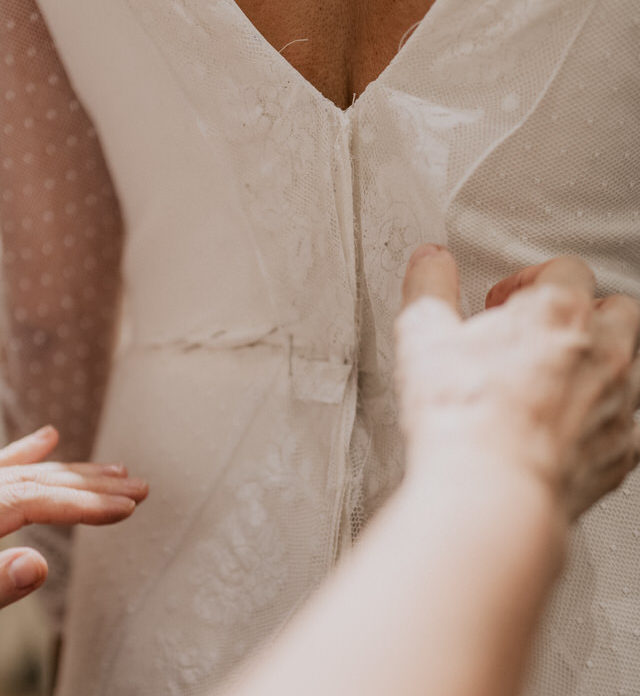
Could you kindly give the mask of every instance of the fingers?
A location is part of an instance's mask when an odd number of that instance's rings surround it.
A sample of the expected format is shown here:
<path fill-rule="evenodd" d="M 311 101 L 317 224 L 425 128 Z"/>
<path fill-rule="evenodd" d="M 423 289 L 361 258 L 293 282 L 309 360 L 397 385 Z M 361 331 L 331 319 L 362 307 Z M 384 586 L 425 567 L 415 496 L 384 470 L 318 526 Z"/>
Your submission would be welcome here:
<path fill-rule="evenodd" d="M 595 301 L 595 319 L 598 325 L 598 337 L 599 343 L 609 356 L 614 360 L 625 373 L 628 371 L 637 352 L 640 341 L 640 303 L 630 297 L 623 295 L 614 295 Z M 637 365 L 634 369 L 633 381 L 638 380 L 638 376 L 634 373 L 638 371 Z"/>
<path fill-rule="evenodd" d="M 37 463 L 54 449 L 58 441 L 58 433 L 53 427 L 48 426 L 11 444 L 0 451 L 0 537 L 8 534 L 27 524 L 34 523 L 70 525 L 80 523 L 99 525 L 120 521 L 132 513 L 138 503 L 146 498 L 148 491 L 147 483 L 139 479 L 128 478 L 126 469 L 120 464 L 109 465 L 47 462 Z"/>
<path fill-rule="evenodd" d="M 634 470 L 640 462 L 640 421 L 631 424 L 623 417 L 604 425 L 601 430 L 582 442 L 578 451 L 578 457 L 587 465 L 578 469 L 574 477 L 569 503 L 571 518 L 575 519 L 584 512 L 596 501 L 619 486 L 630 472 Z"/>
<path fill-rule="evenodd" d="M 140 479 L 109 475 L 102 475 L 91 465 L 74 465 L 66 467 L 62 465 L 55 469 L 49 464 L 4 468 L 0 475 L 0 483 L 3 487 L 18 483 L 26 483 L 30 482 L 49 487 L 62 487 L 77 490 L 84 490 L 128 497 L 137 502 L 144 500 L 148 493 L 148 486 L 146 482 Z M 88 467 L 89 471 L 85 473 L 84 467 Z"/>
<path fill-rule="evenodd" d="M 46 426 L 37 431 L 0 449 L 0 467 L 7 466 L 29 464 L 39 461 L 43 459 L 54 450 L 58 443 L 59 436 L 57 430 L 51 426 Z"/>
<path fill-rule="evenodd" d="M 616 387 L 606 394 L 602 398 L 592 409 L 584 421 L 582 428 L 582 438 L 589 438 L 593 436 L 597 436 L 598 432 L 607 424 L 620 418 L 629 407 L 629 394 L 626 385 Z"/>
<path fill-rule="evenodd" d="M 0 553 L 0 609 L 23 598 L 42 585 L 47 576 L 48 570 L 46 561 L 39 553 L 31 549 L 21 548 L 23 549 L 11 549 Z"/>
<path fill-rule="evenodd" d="M 441 299 L 450 306 L 452 310 L 458 314 L 459 296 L 459 278 L 457 266 L 452 255 L 445 249 L 436 245 L 422 245 L 415 250 L 409 261 L 403 285 L 403 308 L 423 297 L 433 297 Z"/>
<path fill-rule="evenodd" d="M 623 482 L 627 475 L 635 469 L 640 461 L 640 429 L 636 426 L 633 430 L 630 437 L 631 445 L 614 463 L 608 465 L 601 483 L 602 488 L 605 492 L 609 492 L 615 489 Z"/>
<path fill-rule="evenodd" d="M 574 521 L 585 512 L 597 501 L 620 486 L 626 477 L 635 467 L 636 462 L 631 453 L 627 452 L 622 458 L 609 467 L 599 477 L 595 478 L 591 474 L 587 476 L 585 481 L 573 484 L 573 490 L 569 497 L 567 509 L 571 520 Z"/>
<path fill-rule="evenodd" d="M 602 471 L 613 467 L 629 453 L 634 451 L 635 447 L 633 425 L 621 415 L 604 424 L 596 431 L 582 441 L 580 449 L 584 458 L 589 460 L 589 464 L 592 471 Z"/>
<path fill-rule="evenodd" d="M 110 476 L 123 478 L 128 476 L 128 470 L 121 464 L 74 463 L 46 462 L 34 464 L 28 466 L 36 472 L 54 472 L 71 471 L 76 472 L 85 476 Z"/>
<path fill-rule="evenodd" d="M 575 520 L 595 502 L 603 496 L 619 487 L 630 472 L 634 470 L 640 461 L 640 425 L 636 424 L 631 430 L 627 428 L 616 431 L 616 426 L 612 423 L 609 427 L 609 434 L 615 439 L 607 450 L 607 432 L 599 444 L 586 442 L 580 450 L 581 457 L 589 460 L 589 464 L 575 475 L 568 502 L 568 507 L 571 519 Z M 597 472 L 594 476 L 594 466 Z"/>
<path fill-rule="evenodd" d="M 0 487 L 0 537 L 11 533 L 28 524 L 34 523 L 45 524 L 72 525 L 81 523 L 93 525 L 103 525 L 120 521 L 131 515 L 136 506 L 135 500 L 130 497 L 55 486 L 48 486 L 33 482 L 19 482 Z"/>
<path fill-rule="evenodd" d="M 573 289 L 592 298 L 595 292 L 595 277 L 591 268 L 578 257 L 566 256 L 556 258 L 541 264 L 528 267 L 512 275 L 496 284 L 488 293 L 485 302 L 485 307 L 489 309 L 501 305 L 514 293 L 526 287 L 545 283 L 559 285 Z"/>
<path fill-rule="evenodd" d="M 587 439 L 593 437 L 597 437 L 602 428 L 615 421 L 627 423 L 626 428 L 633 417 L 633 412 L 640 406 L 640 355 L 632 364 L 628 378 L 617 384 L 605 393 L 593 407 L 584 422 L 582 428 L 582 438 Z"/>

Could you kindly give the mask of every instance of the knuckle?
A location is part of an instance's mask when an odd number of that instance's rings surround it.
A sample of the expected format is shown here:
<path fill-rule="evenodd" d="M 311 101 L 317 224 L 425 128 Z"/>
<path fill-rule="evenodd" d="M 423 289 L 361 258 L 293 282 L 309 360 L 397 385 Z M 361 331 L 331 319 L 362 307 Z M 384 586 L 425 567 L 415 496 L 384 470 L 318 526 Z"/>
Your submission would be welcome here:
<path fill-rule="evenodd" d="M 566 272 L 573 277 L 581 277 L 588 280 L 594 284 L 596 281 L 596 277 L 592 268 L 579 256 L 571 254 L 567 254 L 559 257 L 555 260 L 556 265 L 561 265 Z"/>
<path fill-rule="evenodd" d="M 29 500 L 34 498 L 40 485 L 28 480 L 22 480 L 14 482 L 7 488 L 9 497 L 17 503 Z"/>
<path fill-rule="evenodd" d="M 546 284 L 540 286 L 536 291 L 536 298 L 545 314 L 547 321 L 554 324 L 567 324 L 577 323 L 584 324 L 591 311 L 591 304 L 584 292 L 577 288 L 555 284 Z"/>
<path fill-rule="evenodd" d="M 41 492 L 42 486 L 31 481 L 17 481 L 3 488 L 2 495 L 2 507 L 15 510 L 25 510 L 35 500 L 37 500 Z"/>
<path fill-rule="evenodd" d="M 51 484 L 51 478 L 49 474 L 42 472 L 35 472 L 31 475 L 25 474 L 22 482 L 31 483 L 37 486 L 45 486 Z"/>

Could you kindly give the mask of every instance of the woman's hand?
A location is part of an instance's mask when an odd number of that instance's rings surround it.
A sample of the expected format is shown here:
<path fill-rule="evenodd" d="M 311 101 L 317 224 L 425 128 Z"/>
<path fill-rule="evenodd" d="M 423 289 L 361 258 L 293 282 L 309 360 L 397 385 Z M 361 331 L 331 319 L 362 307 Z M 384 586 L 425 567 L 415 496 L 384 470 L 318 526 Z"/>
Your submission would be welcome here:
<path fill-rule="evenodd" d="M 637 462 L 640 437 L 632 418 L 640 390 L 640 370 L 636 358 L 640 329 L 640 305 L 623 295 L 594 301 L 594 274 L 579 259 L 563 258 L 525 270 L 498 284 L 488 295 L 487 311 L 463 323 L 457 311 L 458 277 L 455 263 L 448 251 L 428 245 L 417 250 L 410 263 L 404 286 L 405 308 L 397 323 L 399 379 L 403 424 L 408 437 L 410 466 L 430 470 L 429 461 L 446 462 L 446 453 L 465 451 L 468 464 L 463 472 L 440 471 L 446 476 L 491 476 L 497 465 L 502 475 L 523 474 L 543 483 L 561 502 L 563 510 L 571 520 L 620 483 Z"/>
<path fill-rule="evenodd" d="M 143 480 L 129 478 L 122 465 L 68 464 L 41 461 L 57 446 L 58 432 L 52 427 L 48 426 L 0 450 L 0 538 L 32 523 L 70 525 L 81 523 L 96 525 L 107 524 L 125 519 L 146 496 L 148 491 L 147 484 Z M 39 587 L 46 580 L 47 564 L 40 554 L 30 549 L 11 549 L 0 553 L 0 608 L 20 599 Z"/>
<path fill-rule="evenodd" d="M 625 383 L 639 319 L 623 323 L 609 317 L 610 307 L 593 306 L 589 273 L 576 288 L 563 288 L 536 275 L 531 288 L 515 294 L 505 304 L 464 323 L 457 312 L 458 282 L 456 265 L 448 251 L 423 246 L 411 259 L 404 286 L 405 308 L 397 322 L 399 383 L 402 421 L 408 437 L 408 476 L 376 516 L 334 574 L 251 669 L 232 696 L 267 696 L 296 693 L 318 696 L 455 694 L 459 696 L 507 696 L 518 692 L 535 626 L 561 566 L 572 499 L 562 482 L 573 492 L 578 463 L 572 458 L 585 422 L 595 419 L 600 395 Z M 617 364 L 599 322 L 622 332 Z M 594 466 L 587 473 L 600 489 L 600 475 Z"/>

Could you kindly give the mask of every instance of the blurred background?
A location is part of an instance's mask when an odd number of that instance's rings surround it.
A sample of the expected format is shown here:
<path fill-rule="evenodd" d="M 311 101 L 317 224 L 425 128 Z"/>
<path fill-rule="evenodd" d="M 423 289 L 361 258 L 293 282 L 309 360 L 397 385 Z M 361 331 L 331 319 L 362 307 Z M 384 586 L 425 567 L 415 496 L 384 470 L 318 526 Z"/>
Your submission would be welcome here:
<path fill-rule="evenodd" d="M 46 693 L 45 684 L 47 680 L 44 668 L 51 650 L 51 643 L 46 620 L 40 608 L 36 594 L 16 604 L 0 610 L 0 696 L 41 696 Z M 14 536 L 0 540 L 0 548 L 4 549 L 13 546 L 21 545 L 20 539 Z"/>
<path fill-rule="evenodd" d="M 16 604 L 0 610 L 0 696 L 44 696 L 48 691 L 49 676 L 46 667 L 50 662 L 53 646 L 53 642 L 46 618 L 40 606 L 37 593 Z M 0 550 L 16 546 L 24 545 L 17 534 L 0 540 Z M 2 309 L 4 305 L 1 291 L 2 283 L 0 277 L 0 339 L 2 334 Z M 0 446 L 4 445 L 6 441 L 2 418 L 0 416 Z"/>

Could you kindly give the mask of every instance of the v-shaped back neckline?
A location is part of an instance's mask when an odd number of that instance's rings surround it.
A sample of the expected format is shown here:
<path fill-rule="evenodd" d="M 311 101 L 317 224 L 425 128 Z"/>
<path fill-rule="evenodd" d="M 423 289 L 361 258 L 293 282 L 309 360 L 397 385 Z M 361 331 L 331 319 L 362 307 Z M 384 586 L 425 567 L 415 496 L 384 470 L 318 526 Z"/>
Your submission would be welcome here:
<path fill-rule="evenodd" d="M 382 71 L 366 85 L 365 89 L 358 95 L 348 107 L 342 108 L 326 95 L 308 79 L 272 45 L 235 0 L 229 0 L 232 5 L 249 32 L 253 33 L 271 60 L 280 66 L 317 99 L 327 104 L 336 112 L 345 117 L 355 110 L 357 106 L 370 89 L 379 84 L 383 84 L 396 67 L 401 63 L 412 45 L 418 41 L 432 23 L 434 10 L 444 4 L 448 0 L 434 0 L 422 19 L 416 24 L 414 29 Z"/>

